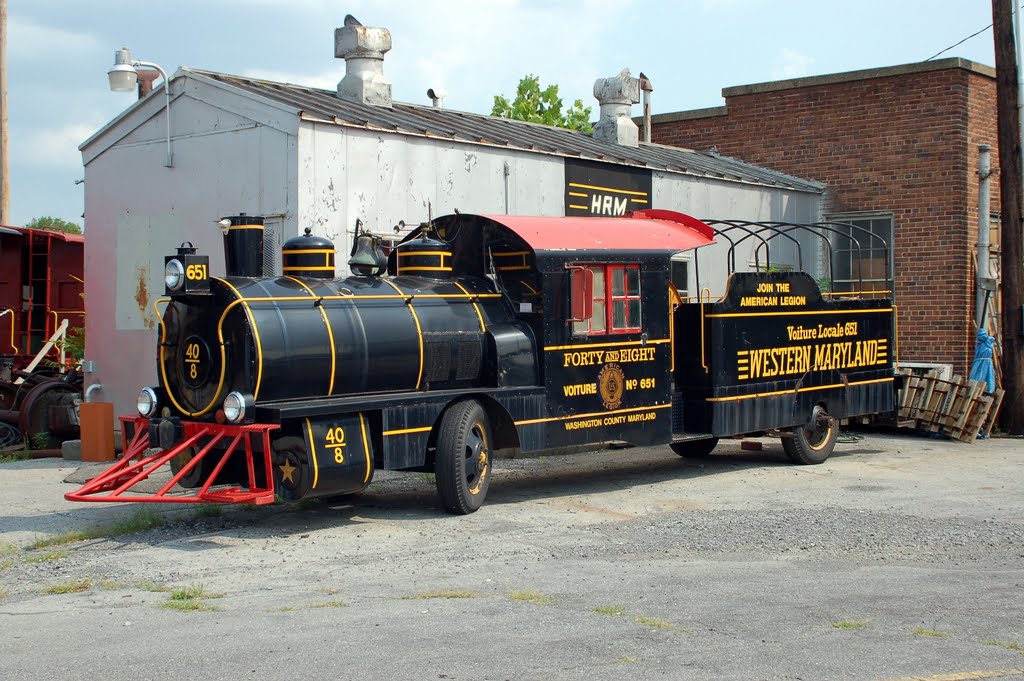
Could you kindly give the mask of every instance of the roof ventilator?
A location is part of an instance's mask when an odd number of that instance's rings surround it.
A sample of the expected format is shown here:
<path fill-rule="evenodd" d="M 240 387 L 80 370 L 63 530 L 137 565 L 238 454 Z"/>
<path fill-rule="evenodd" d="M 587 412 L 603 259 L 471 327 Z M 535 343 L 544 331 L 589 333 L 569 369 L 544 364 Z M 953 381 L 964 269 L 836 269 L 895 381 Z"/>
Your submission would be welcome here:
<path fill-rule="evenodd" d="M 391 33 L 385 28 L 366 27 L 350 15 L 346 15 L 343 26 L 335 29 L 335 56 L 346 60 L 346 75 L 338 84 L 337 91 L 339 98 L 362 104 L 386 107 L 392 107 L 392 84 L 384 77 L 383 68 L 384 54 L 392 48 Z"/>
<path fill-rule="evenodd" d="M 639 129 L 630 116 L 631 105 L 640 102 L 640 79 L 631 76 L 628 67 L 614 77 L 597 79 L 594 85 L 594 95 L 600 106 L 600 118 L 593 128 L 594 139 L 624 146 L 639 147 Z"/>

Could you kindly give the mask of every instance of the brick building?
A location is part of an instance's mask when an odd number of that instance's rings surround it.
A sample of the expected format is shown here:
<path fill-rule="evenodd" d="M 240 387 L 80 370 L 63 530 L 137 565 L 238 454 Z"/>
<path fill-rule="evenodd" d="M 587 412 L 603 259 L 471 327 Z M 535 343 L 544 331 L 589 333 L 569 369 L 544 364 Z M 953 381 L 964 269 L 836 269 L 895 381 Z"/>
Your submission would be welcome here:
<path fill-rule="evenodd" d="M 997 164 L 995 72 L 991 67 L 956 58 L 900 66 L 724 88 L 725 106 L 653 116 L 651 128 L 653 142 L 701 150 L 716 149 L 722 155 L 827 184 L 823 218 L 850 222 L 869 229 L 893 244 L 889 256 L 895 276 L 894 294 L 898 307 L 900 361 L 950 363 L 957 374 L 966 375 L 973 355 L 974 269 L 978 216 L 978 144 L 991 144 L 994 168 Z M 836 289 L 888 287 L 880 264 L 886 249 L 862 248 L 860 253 L 837 247 L 832 273 Z M 998 182 L 992 182 L 993 206 L 998 206 Z"/>

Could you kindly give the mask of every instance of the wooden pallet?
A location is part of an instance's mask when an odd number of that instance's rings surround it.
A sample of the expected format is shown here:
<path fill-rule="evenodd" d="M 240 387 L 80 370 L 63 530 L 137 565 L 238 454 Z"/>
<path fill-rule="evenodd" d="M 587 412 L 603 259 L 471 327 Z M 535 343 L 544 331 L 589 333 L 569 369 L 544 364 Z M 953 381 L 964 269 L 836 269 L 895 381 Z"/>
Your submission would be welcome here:
<path fill-rule="evenodd" d="M 940 433 L 965 442 L 972 442 L 980 435 L 986 437 L 990 434 L 1003 400 L 1004 391 L 998 389 L 992 393 L 985 393 L 986 384 L 980 381 L 970 381 L 956 375 L 949 381 L 940 380 L 934 371 L 922 376 L 905 375 L 904 386 L 900 393 L 898 415 L 901 423 L 910 423 L 913 427 L 931 432 Z"/>

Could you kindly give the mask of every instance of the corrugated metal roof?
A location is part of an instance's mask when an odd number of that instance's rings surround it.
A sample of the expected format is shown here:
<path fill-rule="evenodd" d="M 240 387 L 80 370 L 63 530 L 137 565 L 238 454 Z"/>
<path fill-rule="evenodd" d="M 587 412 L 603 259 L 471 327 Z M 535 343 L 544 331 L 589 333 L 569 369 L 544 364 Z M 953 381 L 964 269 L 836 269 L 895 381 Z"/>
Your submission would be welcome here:
<path fill-rule="evenodd" d="M 334 91 L 194 69 L 181 70 L 266 98 L 300 111 L 303 116 L 339 125 L 443 139 L 649 168 L 657 170 L 800 191 L 822 192 L 824 185 L 751 165 L 726 157 L 670 146 L 643 143 L 637 148 L 602 142 L 584 133 L 567 129 L 430 106 L 395 102 L 391 108 L 360 104 L 339 98 Z"/>

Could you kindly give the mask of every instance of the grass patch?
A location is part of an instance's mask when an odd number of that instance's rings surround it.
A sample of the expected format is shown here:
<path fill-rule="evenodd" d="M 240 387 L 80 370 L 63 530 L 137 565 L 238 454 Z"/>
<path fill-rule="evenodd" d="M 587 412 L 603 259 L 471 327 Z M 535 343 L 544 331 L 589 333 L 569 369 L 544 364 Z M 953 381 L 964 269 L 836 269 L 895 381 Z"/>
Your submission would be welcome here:
<path fill-rule="evenodd" d="M 637 624 L 657 629 L 669 630 L 675 628 L 672 623 L 659 618 L 649 617 L 635 617 L 633 621 Z"/>
<path fill-rule="evenodd" d="M 187 586 L 171 591 L 169 600 L 164 602 L 158 606 L 164 609 L 183 611 L 214 611 L 220 609 L 203 602 L 209 599 L 222 598 L 224 594 L 207 592 L 202 584 L 192 584 Z"/>
<path fill-rule="evenodd" d="M 0 571 L 2 571 L 13 567 L 14 563 L 13 559 L 5 559 L 0 561 Z"/>
<path fill-rule="evenodd" d="M 31 459 L 31 451 L 20 451 L 18 452 L 13 452 L 0 455 L 0 464 L 9 463 Z"/>
<path fill-rule="evenodd" d="M 616 662 L 620 664 L 628 664 L 640 662 L 642 658 L 627 655 L 623 655 L 617 658 Z"/>
<path fill-rule="evenodd" d="M 855 630 L 864 628 L 867 624 L 867 620 L 853 620 L 845 619 L 837 621 L 831 623 L 831 627 L 836 629 Z"/>
<path fill-rule="evenodd" d="M 224 514 L 224 510 L 222 506 L 217 504 L 204 504 L 199 506 L 196 512 L 196 517 L 201 518 L 208 518 L 219 517 Z"/>
<path fill-rule="evenodd" d="M 592 609 L 592 611 L 598 614 L 613 616 L 617 616 L 625 614 L 625 608 L 618 606 L 599 606 Z"/>
<path fill-rule="evenodd" d="M 29 556 L 25 558 L 23 562 L 28 563 L 40 563 L 62 559 L 69 556 L 69 551 L 62 549 L 51 551 L 43 553 Z"/>
<path fill-rule="evenodd" d="M 215 611 L 220 609 L 201 601 L 197 600 L 170 600 L 159 604 L 159 608 L 178 611 Z"/>
<path fill-rule="evenodd" d="M 948 633 L 919 627 L 914 629 L 911 633 L 916 636 L 940 638 L 948 636 Z"/>
<path fill-rule="evenodd" d="M 2 589 L 0 589 L 0 600 L 2 600 L 8 596 L 8 592 Z"/>
<path fill-rule="evenodd" d="M 153 582 L 149 581 L 140 581 L 135 583 L 132 585 L 135 589 L 157 593 L 165 593 L 171 591 L 171 587 Z"/>
<path fill-rule="evenodd" d="M 428 592 L 402 597 L 403 600 L 415 600 L 438 599 L 462 599 L 479 598 L 479 595 L 471 592 L 442 591 L 438 592 Z"/>
<path fill-rule="evenodd" d="M 309 608 L 340 608 L 347 607 L 349 604 L 343 601 L 333 600 L 331 601 L 319 602 L 310 604 Z"/>
<path fill-rule="evenodd" d="M 46 589 L 44 593 L 53 595 L 83 592 L 92 588 L 93 584 L 90 578 L 85 579 L 60 583 L 51 586 Z"/>
<path fill-rule="evenodd" d="M 192 584 L 185 587 L 171 591 L 171 600 L 180 601 L 193 600 L 222 598 L 224 594 L 218 593 L 210 593 L 206 592 L 205 587 L 201 584 Z"/>
<path fill-rule="evenodd" d="M 19 550 L 14 545 L 7 543 L 0 543 L 0 556 L 16 553 Z"/>
<path fill-rule="evenodd" d="M 166 522 L 163 515 L 151 509 L 142 508 L 130 517 L 113 523 L 80 530 L 73 530 L 49 537 L 40 538 L 30 545 L 28 549 L 37 549 L 63 545 L 91 539 L 107 538 L 140 532 L 162 526 Z"/>
<path fill-rule="evenodd" d="M 1010 650 L 1012 650 L 1024 653 L 1024 646 L 1016 642 L 1005 642 L 992 640 L 981 641 L 985 645 L 989 645 L 1001 647 Z"/>
<path fill-rule="evenodd" d="M 515 591 L 509 594 L 509 598 L 512 600 L 529 603 L 533 605 L 551 605 L 555 603 L 555 599 L 551 597 L 543 595 L 539 593 L 530 591 Z"/>
<path fill-rule="evenodd" d="M 297 611 L 299 608 L 295 606 L 280 606 L 282 607 L 269 608 L 264 611 L 268 612 L 290 612 Z"/>

